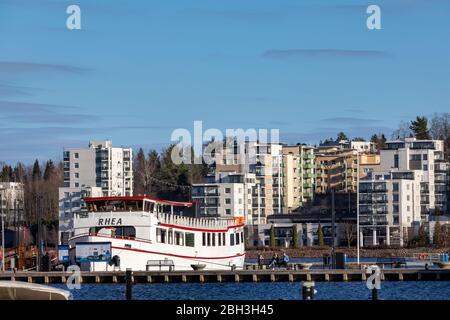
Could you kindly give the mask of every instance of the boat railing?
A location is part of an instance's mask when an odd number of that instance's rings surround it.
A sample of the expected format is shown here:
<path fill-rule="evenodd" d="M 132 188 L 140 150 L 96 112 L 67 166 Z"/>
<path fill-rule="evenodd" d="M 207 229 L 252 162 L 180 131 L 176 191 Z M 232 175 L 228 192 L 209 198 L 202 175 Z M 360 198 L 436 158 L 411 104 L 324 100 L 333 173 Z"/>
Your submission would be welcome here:
<path fill-rule="evenodd" d="M 229 227 L 237 224 L 235 218 L 197 218 L 180 216 L 172 214 L 166 213 L 157 213 L 156 215 L 160 223 L 177 225 L 182 226 L 197 228 L 210 229 L 225 229 Z"/>

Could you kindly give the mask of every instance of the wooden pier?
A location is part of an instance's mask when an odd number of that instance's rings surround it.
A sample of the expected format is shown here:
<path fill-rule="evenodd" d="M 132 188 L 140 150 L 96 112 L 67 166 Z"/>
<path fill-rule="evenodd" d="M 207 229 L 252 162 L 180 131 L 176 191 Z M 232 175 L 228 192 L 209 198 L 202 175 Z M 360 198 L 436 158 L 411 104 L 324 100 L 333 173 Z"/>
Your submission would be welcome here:
<path fill-rule="evenodd" d="M 221 271 L 133 271 L 133 283 L 213 283 L 232 282 L 236 283 L 243 282 L 290 282 L 313 281 L 336 281 L 340 282 L 353 281 L 366 281 L 368 276 L 363 270 L 348 269 L 344 270 L 315 269 L 311 270 L 245 270 Z M 403 269 L 381 269 L 381 281 L 450 281 L 450 270 L 440 269 L 432 269 L 428 270 L 420 269 L 407 268 Z M 69 272 L 28 272 L 18 271 L 0 273 L 0 280 L 25 281 L 25 282 L 46 284 L 59 283 L 66 283 L 68 279 L 73 273 Z M 96 284 L 107 283 L 125 283 L 125 271 L 112 271 L 108 272 L 80 272 L 80 283 L 92 283 Z"/>

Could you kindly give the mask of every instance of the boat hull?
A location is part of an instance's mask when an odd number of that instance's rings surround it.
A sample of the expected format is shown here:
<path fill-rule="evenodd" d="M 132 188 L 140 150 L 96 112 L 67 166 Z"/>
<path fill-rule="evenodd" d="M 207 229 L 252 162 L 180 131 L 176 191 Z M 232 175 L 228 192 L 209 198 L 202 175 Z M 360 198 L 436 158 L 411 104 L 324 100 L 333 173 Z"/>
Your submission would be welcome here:
<path fill-rule="evenodd" d="M 150 271 L 169 270 L 173 262 L 172 270 L 193 270 L 192 265 L 205 265 L 203 270 L 220 270 L 243 269 L 245 257 L 245 252 L 242 246 L 238 246 L 234 249 L 226 248 L 216 248 L 213 253 L 210 247 L 208 251 L 201 251 L 197 248 L 177 247 L 166 245 L 140 241 L 100 237 L 98 236 L 80 236 L 70 240 L 71 247 L 75 248 L 77 242 L 111 242 L 112 251 L 111 256 L 118 256 L 120 259 L 120 265 L 115 267 L 112 263 L 102 262 L 81 262 L 81 271 L 107 271 L 131 269 L 135 271 Z M 75 264 L 75 250 L 71 251 L 71 262 Z M 162 261 L 162 266 L 157 265 L 157 261 Z M 152 261 L 150 266 L 148 261 Z"/>

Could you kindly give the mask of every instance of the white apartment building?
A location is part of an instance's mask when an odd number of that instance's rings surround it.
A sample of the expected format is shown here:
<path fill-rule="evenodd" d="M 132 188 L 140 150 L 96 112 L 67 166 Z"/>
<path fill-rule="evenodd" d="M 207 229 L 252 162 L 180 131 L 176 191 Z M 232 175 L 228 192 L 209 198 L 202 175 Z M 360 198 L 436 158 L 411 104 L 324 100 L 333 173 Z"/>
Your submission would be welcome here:
<path fill-rule="evenodd" d="M 417 140 L 414 138 L 407 138 L 403 140 L 386 142 L 386 146 L 380 153 L 381 162 L 380 163 L 380 171 L 387 171 L 392 169 L 405 170 L 422 170 L 424 178 L 422 186 L 422 192 L 421 213 L 423 221 L 427 221 L 430 214 L 443 214 L 447 209 L 448 164 L 444 160 L 444 148 L 443 141 L 439 140 Z"/>
<path fill-rule="evenodd" d="M 290 213 L 297 210 L 306 203 L 312 201 L 313 199 L 315 183 L 314 164 L 314 146 L 296 145 L 294 146 L 282 146 L 283 162 L 283 203 L 284 211 Z"/>
<path fill-rule="evenodd" d="M 94 186 L 101 187 L 104 196 L 129 196 L 133 194 L 132 148 L 125 148 L 113 147 L 110 140 L 104 141 L 90 141 L 88 148 L 68 148 L 64 150 L 64 187 L 73 188 L 78 188 L 84 186 Z"/>
<path fill-rule="evenodd" d="M 198 214 L 202 216 L 239 217 L 243 217 L 246 221 L 251 218 L 252 198 L 252 189 L 256 183 L 256 176 L 252 174 L 217 173 L 215 177 L 214 182 L 198 184 L 193 184 L 192 195 L 192 200 L 198 203 Z"/>
<path fill-rule="evenodd" d="M 412 236 L 412 228 L 414 223 L 420 223 L 421 219 L 421 200 L 424 198 L 422 186 L 425 176 L 423 170 L 401 170 L 394 169 L 384 172 L 372 172 L 360 182 L 359 191 L 360 231 L 361 245 L 365 246 L 370 245 L 398 245 L 403 246 L 407 240 L 411 240 Z"/>
<path fill-rule="evenodd" d="M 88 197 L 102 197 L 103 192 L 101 187 L 83 187 L 71 188 L 59 188 L 59 222 L 58 239 L 60 244 L 67 245 L 69 238 L 73 236 L 73 222 L 75 214 L 82 214 L 85 209 L 83 198 Z"/>
<path fill-rule="evenodd" d="M 73 231 L 73 215 L 82 212 L 82 198 L 88 196 L 129 196 L 133 195 L 133 185 L 132 148 L 113 147 L 110 140 L 104 141 L 90 141 L 88 148 L 65 148 L 63 157 L 64 165 L 64 187 L 59 189 L 59 242 L 65 244 Z"/>
<path fill-rule="evenodd" d="M 24 212 L 23 208 L 24 202 L 24 188 L 22 183 L 14 182 L 0 182 L 0 211 L 4 216 L 4 220 L 6 225 L 12 225 L 16 223 L 24 221 Z"/>
<path fill-rule="evenodd" d="M 256 178 L 256 183 L 252 188 L 252 205 L 250 209 L 252 217 L 247 223 L 264 223 L 267 216 L 272 214 L 281 213 L 283 209 L 283 203 L 282 150 L 282 144 L 266 143 L 262 143 L 255 141 L 246 141 L 240 148 L 236 143 L 226 147 L 223 151 L 216 154 L 216 162 L 210 168 L 211 176 L 221 172 L 251 174 L 255 174 Z"/>

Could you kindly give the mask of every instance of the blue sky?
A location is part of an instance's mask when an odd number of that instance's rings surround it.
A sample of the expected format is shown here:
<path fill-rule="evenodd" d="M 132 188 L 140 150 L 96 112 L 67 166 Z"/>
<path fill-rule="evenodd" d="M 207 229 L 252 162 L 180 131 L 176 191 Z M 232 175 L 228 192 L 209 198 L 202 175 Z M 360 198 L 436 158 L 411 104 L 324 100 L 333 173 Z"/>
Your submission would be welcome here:
<path fill-rule="evenodd" d="M 450 83 L 450 2 L 443 0 L 340 1 L 237 0 L 149 1 L 114 1 L 0 0 L 0 160 L 13 163 L 19 160 L 29 163 L 34 159 L 61 158 L 63 147 L 85 146 L 90 139 L 112 139 L 114 145 L 160 149 L 169 143 L 172 131 L 177 128 L 193 129 L 193 120 L 202 120 L 205 128 L 279 128 L 282 141 L 289 143 L 316 143 L 342 130 L 352 137 L 384 132 L 389 136 L 401 121 L 408 121 L 417 116 L 449 111 Z M 74 3 L 81 7 L 82 30 L 66 30 L 66 7 Z M 380 5 L 382 12 L 382 30 L 368 30 L 366 7 L 371 4 Z"/>

